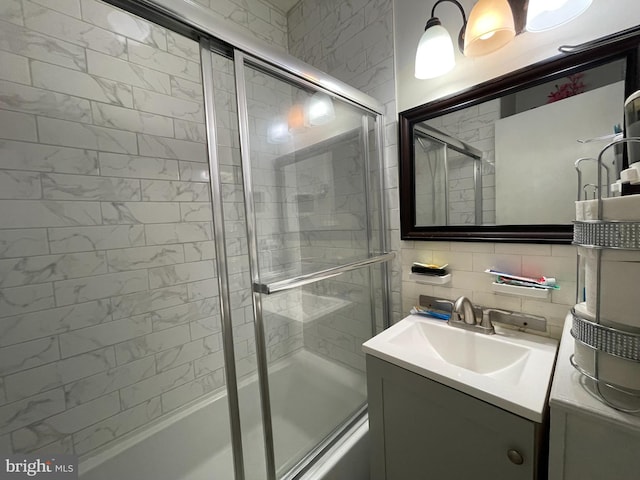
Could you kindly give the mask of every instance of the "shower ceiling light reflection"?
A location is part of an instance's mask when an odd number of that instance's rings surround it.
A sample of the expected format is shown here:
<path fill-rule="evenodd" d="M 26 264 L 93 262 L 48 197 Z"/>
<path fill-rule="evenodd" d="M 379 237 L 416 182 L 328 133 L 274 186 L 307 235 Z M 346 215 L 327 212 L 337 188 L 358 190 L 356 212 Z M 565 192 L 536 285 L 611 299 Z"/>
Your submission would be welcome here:
<path fill-rule="evenodd" d="M 307 99 L 304 103 L 296 103 L 289 108 L 286 114 L 277 116 L 270 122 L 267 132 L 267 139 L 270 144 L 281 144 L 286 143 L 291 140 L 293 134 L 300 133 L 311 127 L 325 125 L 331 122 L 336 118 L 333 102 L 330 96 L 322 92 L 316 92 Z"/>

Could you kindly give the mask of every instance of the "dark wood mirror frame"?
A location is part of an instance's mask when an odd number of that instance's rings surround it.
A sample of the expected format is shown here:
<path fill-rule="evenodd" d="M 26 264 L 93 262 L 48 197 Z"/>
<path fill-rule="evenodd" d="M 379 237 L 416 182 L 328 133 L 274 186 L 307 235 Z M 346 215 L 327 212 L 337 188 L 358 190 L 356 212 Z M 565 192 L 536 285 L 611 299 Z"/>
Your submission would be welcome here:
<path fill-rule="evenodd" d="M 443 240 L 571 244 L 573 226 L 568 224 L 431 226 L 415 226 L 416 214 L 414 172 L 414 152 L 413 127 L 417 123 L 516 92 L 522 89 L 564 77 L 587 68 L 594 67 L 619 59 L 626 59 L 625 98 L 640 88 L 640 66 L 638 61 L 640 44 L 640 32 L 630 36 L 626 36 L 577 53 L 556 56 L 546 61 L 529 66 L 475 86 L 458 94 L 433 101 L 404 111 L 399 114 L 399 151 L 401 238 L 405 240 L 416 240 L 439 241 Z M 622 119 L 622 101 L 620 107 Z"/>

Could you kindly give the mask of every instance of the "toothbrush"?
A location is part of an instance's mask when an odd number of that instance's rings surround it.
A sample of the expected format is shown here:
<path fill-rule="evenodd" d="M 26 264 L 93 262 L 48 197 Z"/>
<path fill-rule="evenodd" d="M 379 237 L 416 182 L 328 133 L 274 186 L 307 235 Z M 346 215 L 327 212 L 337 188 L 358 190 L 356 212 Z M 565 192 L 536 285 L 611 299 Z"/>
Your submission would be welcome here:
<path fill-rule="evenodd" d="M 530 282 L 518 280 L 515 280 L 511 278 L 498 276 L 496 282 L 508 285 L 521 286 L 533 288 L 546 289 L 559 289 L 560 287 L 556 285 L 545 285 L 537 283 Z"/>
<path fill-rule="evenodd" d="M 449 320 L 450 315 L 445 314 L 436 312 L 422 307 L 414 306 L 410 311 L 411 314 L 416 314 L 431 317 L 442 320 Z"/>
<path fill-rule="evenodd" d="M 501 277 L 517 280 L 530 283 L 533 283 L 544 286 L 555 286 L 556 282 L 555 278 L 542 276 L 537 279 L 529 277 L 524 277 L 497 271 L 492 269 L 488 269 L 484 272 Z"/>

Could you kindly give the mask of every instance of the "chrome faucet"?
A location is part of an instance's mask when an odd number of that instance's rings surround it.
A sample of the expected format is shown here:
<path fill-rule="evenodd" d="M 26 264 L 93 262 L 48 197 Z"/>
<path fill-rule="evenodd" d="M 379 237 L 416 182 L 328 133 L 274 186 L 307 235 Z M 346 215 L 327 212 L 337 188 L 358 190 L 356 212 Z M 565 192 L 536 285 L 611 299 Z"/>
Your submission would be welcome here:
<path fill-rule="evenodd" d="M 495 330 L 488 313 L 485 314 L 481 309 L 477 309 L 481 312 L 481 319 L 476 314 L 476 309 L 471 301 L 466 296 L 460 296 L 453 304 L 451 315 L 448 321 L 449 326 L 471 330 L 486 334 L 494 334 Z"/>
<path fill-rule="evenodd" d="M 457 318 L 457 321 L 461 321 L 467 324 L 472 325 L 477 324 L 476 316 L 472 302 L 465 296 L 461 296 L 454 302 L 452 314 L 452 319 L 456 314 Z"/>
<path fill-rule="evenodd" d="M 532 330 L 546 332 L 548 323 L 544 317 L 518 312 L 514 312 L 492 307 L 486 308 L 473 304 L 467 297 L 461 296 L 455 302 L 425 295 L 420 295 L 419 304 L 429 309 L 449 316 L 448 324 L 455 327 L 478 331 L 487 334 L 495 333 L 494 324 L 506 324 L 522 330 Z"/>

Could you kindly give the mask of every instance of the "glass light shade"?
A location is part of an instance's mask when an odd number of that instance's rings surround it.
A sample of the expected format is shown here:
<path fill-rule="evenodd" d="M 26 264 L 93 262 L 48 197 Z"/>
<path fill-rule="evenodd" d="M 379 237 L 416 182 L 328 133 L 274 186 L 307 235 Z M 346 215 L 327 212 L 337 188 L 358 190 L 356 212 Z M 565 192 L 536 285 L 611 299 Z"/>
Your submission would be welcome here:
<path fill-rule="evenodd" d="M 426 79 L 438 77 L 452 70 L 455 65 L 455 57 L 453 43 L 451 37 L 446 29 L 441 25 L 435 25 L 426 29 L 421 37 L 417 48 L 415 64 L 415 77 L 419 79 Z"/>
<path fill-rule="evenodd" d="M 333 103 L 330 97 L 326 94 L 322 92 L 317 92 L 308 99 L 306 106 L 306 114 L 309 124 L 313 126 L 321 125 L 331 122 L 335 117 L 335 113 Z"/>
<path fill-rule="evenodd" d="M 510 6 L 507 0 L 479 0 L 473 8 L 469 16 L 465 33 L 464 50 L 465 56 L 471 57 L 484 55 L 499 49 L 511 41 L 515 36 L 515 30 L 513 14 Z"/>
<path fill-rule="evenodd" d="M 527 14 L 525 29 L 530 32 L 543 32 L 555 28 L 571 21 L 586 11 L 591 4 L 593 0 L 529 0 Z"/>

